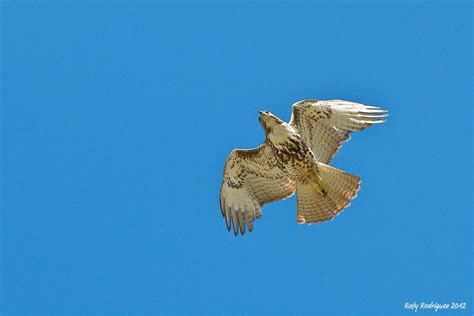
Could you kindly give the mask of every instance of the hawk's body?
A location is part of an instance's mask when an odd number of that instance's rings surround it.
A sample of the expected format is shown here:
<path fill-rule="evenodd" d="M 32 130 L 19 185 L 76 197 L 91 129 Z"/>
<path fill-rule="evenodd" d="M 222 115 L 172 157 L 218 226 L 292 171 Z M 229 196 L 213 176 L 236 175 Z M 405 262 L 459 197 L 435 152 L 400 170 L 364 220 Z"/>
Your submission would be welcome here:
<path fill-rule="evenodd" d="M 265 130 L 266 140 L 260 147 L 248 150 L 233 150 L 226 163 L 220 197 L 221 211 L 225 218 L 228 230 L 233 225 L 235 235 L 239 231 L 244 234 L 246 225 L 252 232 L 254 219 L 261 217 L 261 208 L 264 204 L 289 197 L 296 191 L 298 207 L 297 223 L 314 223 L 331 219 L 350 204 L 359 188 L 360 179 L 328 165 L 343 142 L 349 139 L 349 132 L 362 129 L 375 123 L 382 123 L 386 111 L 380 109 L 346 101 L 334 100 L 328 101 L 304 100 L 294 104 L 290 123 L 286 123 L 269 112 L 261 112 L 259 120 Z"/>

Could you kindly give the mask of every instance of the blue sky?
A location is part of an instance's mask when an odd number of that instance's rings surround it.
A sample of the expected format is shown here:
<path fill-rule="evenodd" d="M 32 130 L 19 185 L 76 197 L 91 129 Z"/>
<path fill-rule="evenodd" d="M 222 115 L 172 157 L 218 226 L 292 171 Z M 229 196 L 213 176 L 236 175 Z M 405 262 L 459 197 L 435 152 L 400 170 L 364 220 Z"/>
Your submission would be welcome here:
<path fill-rule="evenodd" d="M 388 4 L 313 3 L 285 4 L 176 4 L 152 2 L 62 2 L 32 3 L 1 2 L 1 127 L 2 145 L 1 308 L 4 314 L 101 313 L 124 314 L 199 313 L 298 314 L 411 314 L 402 308 L 406 302 L 467 302 L 469 310 L 452 312 L 457 315 L 472 314 L 472 58 L 472 7 L 467 4 L 394 3 Z M 263 218 L 256 223 L 254 232 L 239 239 L 228 233 L 220 213 L 218 197 L 224 161 L 233 148 L 252 148 L 264 141 L 257 111 L 264 108 L 287 120 L 294 100 L 341 98 L 389 108 L 391 116 L 387 123 L 354 135 L 335 159 L 333 165 L 363 178 L 362 189 L 350 208 L 332 222 L 310 226 L 297 226 L 295 198 L 264 207 Z"/>

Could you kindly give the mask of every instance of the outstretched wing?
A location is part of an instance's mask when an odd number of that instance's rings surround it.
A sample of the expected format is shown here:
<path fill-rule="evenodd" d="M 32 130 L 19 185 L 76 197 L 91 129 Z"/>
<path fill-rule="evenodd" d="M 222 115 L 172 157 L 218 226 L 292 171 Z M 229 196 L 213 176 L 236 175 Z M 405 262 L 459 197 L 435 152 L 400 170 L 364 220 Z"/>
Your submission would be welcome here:
<path fill-rule="evenodd" d="M 257 148 L 249 150 L 245 150 L 237 149 L 232 151 L 227 160 L 224 171 L 224 176 L 220 193 L 220 206 L 222 214 L 226 220 L 227 229 L 230 230 L 232 223 L 235 236 L 238 234 L 239 228 L 242 235 L 245 233 L 246 225 L 249 231 L 253 231 L 253 223 L 256 218 L 260 218 L 262 213 L 261 208 L 264 204 L 283 199 L 292 195 L 295 190 L 295 183 L 289 179 L 285 172 L 279 168 L 274 154 L 270 147 L 264 144 Z"/>
<path fill-rule="evenodd" d="M 309 146 L 318 161 L 327 164 L 331 161 L 344 142 L 350 139 L 350 132 L 355 131 L 360 131 L 374 124 L 386 122 L 384 118 L 388 115 L 386 110 L 380 108 L 342 100 L 327 100 L 323 101 L 313 100 L 305 100 L 294 103 L 292 107 L 292 114 L 290 123 L 301 135 Z"/>

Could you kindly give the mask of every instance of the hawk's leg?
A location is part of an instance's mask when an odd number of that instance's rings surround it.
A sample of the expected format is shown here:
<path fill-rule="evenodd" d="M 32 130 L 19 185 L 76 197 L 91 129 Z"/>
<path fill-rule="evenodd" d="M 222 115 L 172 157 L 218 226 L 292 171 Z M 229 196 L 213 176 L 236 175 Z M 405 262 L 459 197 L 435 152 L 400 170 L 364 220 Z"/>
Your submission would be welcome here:
<path fill-rule="evenodd" d="M 325 197 L 327 196 L 327 190 L 326 190 L 324 182 L 320 174 L 319 170 L 316 165 L 309 174 L 308 178 L 309 182 L 315 191 L 320 193 L 321 194 Z"/>

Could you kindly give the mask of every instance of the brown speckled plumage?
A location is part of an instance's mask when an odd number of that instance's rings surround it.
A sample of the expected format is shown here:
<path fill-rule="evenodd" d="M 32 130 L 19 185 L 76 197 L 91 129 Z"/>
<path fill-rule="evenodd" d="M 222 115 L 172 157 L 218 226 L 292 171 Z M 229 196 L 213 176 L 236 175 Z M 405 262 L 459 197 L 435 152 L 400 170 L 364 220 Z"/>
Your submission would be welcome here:
<path fill-rule="evenodd" d="M 349 205 L 359 189 L 359 178 L 327 165 L 338 151 L 344 141 L 349 140 L 349 132 L 361 130 L 373 124 L 383 122 L 387 112 L 378 108 L 341 100 L 320 101 L 316 100 L 302 100 L 293 105 L 292 117 L 289 124 L 268 112 L 261 112 L 259 120 L 266 134 L 265 142 L 258 148 L 248 150 L 236 149 L 229 156 L 225 166 L 220 195 L 221 211 L 226 220 L 228 230 L 232 227 L 236 236 L 239 231 L 243 235 L 247 229 L 252 232 L 254 219 L 261 217 L 261 209 L 265 204 L 286 198 L 296 193 L 298 206 L 297 223 L 315 223 L 331 219 Z"/>

